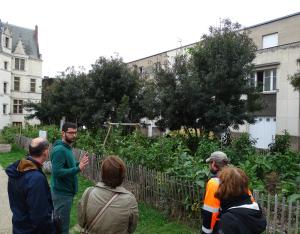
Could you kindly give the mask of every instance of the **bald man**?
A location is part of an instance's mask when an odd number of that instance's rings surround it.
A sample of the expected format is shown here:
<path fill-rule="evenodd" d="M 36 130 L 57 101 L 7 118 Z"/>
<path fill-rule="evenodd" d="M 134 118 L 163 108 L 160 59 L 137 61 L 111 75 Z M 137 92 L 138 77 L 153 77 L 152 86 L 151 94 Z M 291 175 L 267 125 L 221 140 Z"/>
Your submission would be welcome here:
<path fill-rule="evenodd" d="M 49 143 L 42 138 L 34 138 L 29 145 L 29 156 L 25 159 L 19 160 L 7 167 L 6 172 L 9 178 L 8 183 L 8 191 L 10 207 L 13 214 L 12 221 L 14 234 L 35 233 L 41 233 L 46 234 L 51 233 L 56 233 L 52 219 L 53 207 L 50 189 L 46 177 L 42 171 L 42 164 L 48 159 L 49 153 Z"/>

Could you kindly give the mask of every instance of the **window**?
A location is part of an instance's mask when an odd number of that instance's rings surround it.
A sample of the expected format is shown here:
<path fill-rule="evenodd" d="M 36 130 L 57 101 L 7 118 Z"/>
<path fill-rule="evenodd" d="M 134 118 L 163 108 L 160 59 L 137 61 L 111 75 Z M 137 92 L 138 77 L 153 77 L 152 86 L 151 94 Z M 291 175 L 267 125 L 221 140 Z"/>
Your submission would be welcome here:
<path fill-rule="evenodd" d="M 16 114 L 22 114 L 23 112 L 23 100 L 16 100 L 16 98 L 13 102 L 13 113 Z"/>
<path fill-rule="evenodd" d="M 136 72 L 137 70 L 137 65 L 135 64 L 134 63 L 133 68 Z"/>
<path fill-rule="evenodd" d="M 7 70 L 8 68 L 8 62 L 6 61 L 4 61 L 4 69 Z"/>
<path fill-rule="evenodd" d="M 275 34 L 271 34 L 263 36 L 263 49 L 272 47 L 277 46 L 278 46 L 278 33 L 273 33 Z"/>
<path fill-rule="evenodd" d="M 7 84 L 9 83 L 5 82 L 3 84 L 3 93 L 6 94 L 7 92 Z"/>
<path fill-rule="evenodd" d="M 17 58 L 15 58 L 15 70 L 25 70 L 25 59 Z"/>
<path fill-rule="evenodd" d="M 8 48 L 9 48 L 9 38 L 7 37 L 5 37 L 5 47 Z"/>
<path fill-rule="evenodd" d="M 15 127 L 19 127 L 22 126 L 22 122 L 13 122 L 13 126 Z"/>
<path fill-rule="evenodd" d="M 277 69 L 268 69 L 266 70 L 258 71 L 252 75 L 250 76 L 249 81 L 251 86 L 256 87 L 262 92 L 275 91 L 277 87 L 276 85 Z"/>
<path fill-rule="evenodd" d="M 255 87 L 255 73 L 252 73 L 249 79 L 249 82 L 251 87 Z"/>
<path fill-rule="evenodd" d="M 36 79 L 31 79 L 30 82 L 30 90 L 31 92 L 35 92 L 36 90 Z"/>
<path fill-rule="evenodd" d="M 14 77 L 14 91 L 20 91 L 20 77 Z"/>
<path fill-rule="evenodd" d="M 7 114 L 7 104 L 3 104 L 3 113 L 4 115 Z"/>
<path fill-rule="evenodd" d="M 155 71 L 159 71 L 161 68 L 161 62 L 157 62 L 155 63 L 154 64 L 154 69 Z"/>

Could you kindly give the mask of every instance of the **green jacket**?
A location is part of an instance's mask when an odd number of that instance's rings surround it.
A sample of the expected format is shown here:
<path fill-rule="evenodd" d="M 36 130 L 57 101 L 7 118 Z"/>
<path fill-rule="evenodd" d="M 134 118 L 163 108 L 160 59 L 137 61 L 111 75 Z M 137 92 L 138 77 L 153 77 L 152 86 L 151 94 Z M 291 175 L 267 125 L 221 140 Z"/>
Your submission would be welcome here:
<path fill-rule="evenodd" d="M 52 149 L 50 157 L 52 165 L 51 188 L 52 192 L 56 194 L 64 195 L 69 196 L 73 196 L 77 193 L 78 189 L 78 182 L 77 175 L 80 171 L 79 166 L 79 162 L 75 158 L 71 146 L 65 143 L 61 140 L 57 140 L 53 145 L 53 149 Z"/>

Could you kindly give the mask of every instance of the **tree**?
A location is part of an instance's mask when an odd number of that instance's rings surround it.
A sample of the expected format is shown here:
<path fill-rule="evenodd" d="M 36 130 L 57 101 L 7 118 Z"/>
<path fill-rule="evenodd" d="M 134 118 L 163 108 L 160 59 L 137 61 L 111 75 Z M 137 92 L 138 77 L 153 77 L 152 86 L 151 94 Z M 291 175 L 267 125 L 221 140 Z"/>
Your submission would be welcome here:
<path fill-rule="evenodd" d="M 60 77 L 54 78 L 47 80 L 43 80 L 42 103 L 36 103 L 30 102 L 25 105 L 26 110 L 33 112 L 26 118 L 38 118 L 42 123 L 47 124 L 59 124 L 61 118 L 65 116 L 68 121 L 72 121 L 78 123 L 82 123 L 82 113 L 84 110 L 85 105 L 84 98 L 86 94 L 87 90 L 86 90 L 88 79 L 87 75 L 82 71 L 75 71 L 74 68 L 69 68 L 64 72 L 62 72 Z"/>
<path fill-rule="evenodd" d="M 158 90 L 157 101 L 160 110 L 155 114 L 161 117 L 157 124 L 161 127 L 173 130 L 183 127 L 191 138 L 192 136 L 190 129 L 200 129 L 201 134 L 208 135 L 210 131 L 218 135 L 223 132 L 230 126 L 237 126 L 245 121 L 252 123 L 254 122 L 253 112 L 260 109 L 259 96 L 255 88 L 250 86 L 248 78 L 252 72 L 253 66 L 251 63 L 255 57 L 256 46 L 252 40 L 248 36 L 247 32 L 240 30 L 240 24 L 232 24 L 230 20 L 223 20 L 221 27 L 211 27 L 209 35 L 204 35 L 202 39 L 195 47 L 191 48 L 188 55 L 182 55 L 177 57 L 172 67 L 168 69 L 158 69 L 154 82 Z"/>
<path fill-rule="evenodd" d="M 300 91 L 300 71 L 299 69 L 296 73 L 289 77 L 290 82 L 291 84 L 294 88 L 296 90 Z"/>
<path fill-rule="evenodd" d="M 138 75 L 134 72 L 130 71 L 121 58 L 113 58 L 107 59 L 101 56 L 92 67 L 92 70 L 88 73 L 89 80 L 86 97 L 85 98 L 85 110 L 83 114 L 83 119 L 87 126 L 91 128 L 96 128 L 103 125 L 104 121 L 121 121 L 134 122 L 139 120 L 139 106 L 137 100 L 136 101 L 139 88 L 139 84 Z"/>
<path fill-rule="evenodd" d="M 141 115 L 142 111 L 138 100 L 139 82 L 137 73 L 130 71 L 121 58 L 113 58 L 107 59 L 101 56 L 92 67 L 88 74 L 82 71 L 78 72 L 72 67 L 61 73 L 59 77 L 50 85 L 44 91 L 45 93 L 41 103 L 30 103 L 26 105 L 27 110 L 36 111 L 28 117 L 30 118 L 37 117 L 44 123 L 58 123 L 62 116 L 65 116 L 67 120 L 79 123 L 79 125 L 85 125 L 91 129 L 95 129 L 102 126 L 105 121 L 133 122 L 138 121 Z"/>

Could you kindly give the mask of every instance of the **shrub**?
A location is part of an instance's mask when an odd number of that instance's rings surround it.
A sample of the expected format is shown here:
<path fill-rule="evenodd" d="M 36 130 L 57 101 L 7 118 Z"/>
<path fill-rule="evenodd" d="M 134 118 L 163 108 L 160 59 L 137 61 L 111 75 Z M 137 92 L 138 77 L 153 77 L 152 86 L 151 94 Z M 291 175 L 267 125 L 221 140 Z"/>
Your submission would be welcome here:
<path fill-rule="evenodd" d="M 1 132 L 2 137 L 6 142 L 11 144 L 15 142 L 15 138 L 20 131 L 20 128 L 18 127 L 7 126 L 6 128 L 5 126 Z"/>
<path fill-rule="evenodd" d="M 232 164 L 237 165 L 244 161 L 251 155 L 255 154 L 255 149 L 254 144 L 257 142 L 253 139 L 251 139 L 249 134 L 247 133 L 242 133 L 239 137 L 232 140 L 231 145 L 224 150 L 227 154 L 227 155 L 230 159 Z"/>
<path fill-rule="evenodd" d="M 284 129 L 283 135 L 276 135 L 275 140 L 275 142 L 270 144 L 269 145 L 270 150 L 271 154 L 279 153 L 284 154 L 289 150 L 291 145 L 290 142 L 290 134 L 285 130 Z"/>

